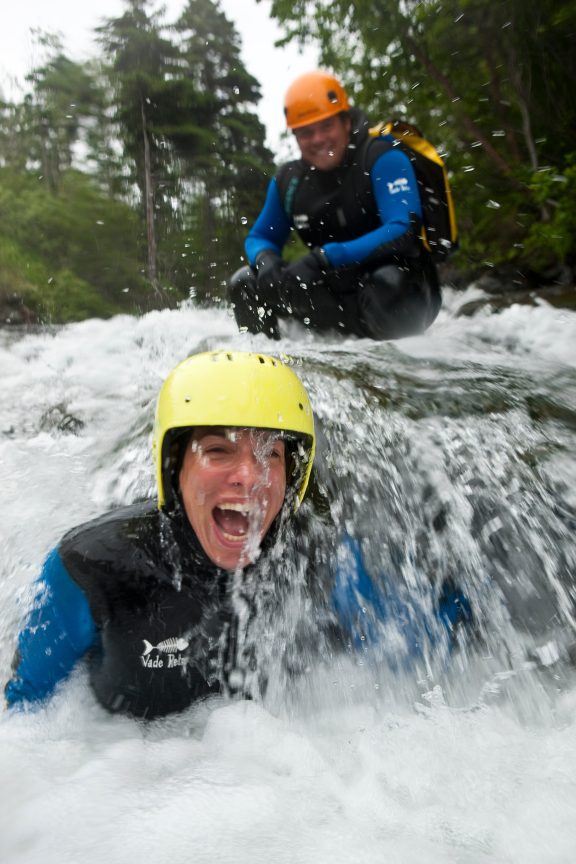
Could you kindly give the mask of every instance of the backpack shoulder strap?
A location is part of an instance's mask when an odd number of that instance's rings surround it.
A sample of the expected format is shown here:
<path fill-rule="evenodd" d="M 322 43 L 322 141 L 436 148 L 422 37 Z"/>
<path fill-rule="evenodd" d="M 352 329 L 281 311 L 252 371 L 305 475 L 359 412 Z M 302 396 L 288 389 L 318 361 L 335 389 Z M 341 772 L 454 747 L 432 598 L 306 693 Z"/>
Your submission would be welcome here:
<path fill-rule="evenodd" d="M 357 161 L 362 167 L 364 171 L 369 172 L 379 157 L 384 153 L 390 150 L 395 146 L 393 142 L 379 134 L 373 134 L 371 129 L 370 133 L 360 146 Z"/>
<path fill-rule="evenodd" d="M 444 163 L 436 149 L 424 136 L 420 129 L 414 125 L 397 119 L 381 123 L 369 130 L 371 135 L 380 136 L 380 135 L 393 136 L 396 140 L 397 144 L 422 157 L 439 166 L 444 167 Z"/>
<path fill-rule="evenodd" d="M 292 220 L 295 193 L 306 170 L 303 160 L 294 160 L 281 166 L 276 175 L 276 182 L 282 204 L 287 216 Z"/>

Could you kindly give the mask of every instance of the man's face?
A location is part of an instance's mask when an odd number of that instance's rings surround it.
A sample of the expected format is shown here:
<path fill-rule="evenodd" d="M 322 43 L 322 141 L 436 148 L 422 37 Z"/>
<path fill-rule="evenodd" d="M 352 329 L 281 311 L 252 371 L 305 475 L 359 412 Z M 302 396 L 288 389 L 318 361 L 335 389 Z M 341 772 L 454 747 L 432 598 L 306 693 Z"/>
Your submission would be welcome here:
<path fill-rule="evenodd" d="M 304 126 L 293 131 L 303 159 L 311 165 L 321 171 L 328 171 L 338 166 L 342 161 L 350 140 L 351 124 L 350 118 L 346 115 L 336 115 L 324 120 Z"/>
<path fill-rule="evenodd" d="M 286 490 L 286 460 L 284 443 L 275 432 L 255 429 L 223 429 L 216 427 L 200 427 L 195 429 L 187 446 L 179 477 L 181 494 L 186 514 L 207 556 L 219 567 L 228 570 L 246 566 L 255 559 L 259 546 L 283 504 Z"/>

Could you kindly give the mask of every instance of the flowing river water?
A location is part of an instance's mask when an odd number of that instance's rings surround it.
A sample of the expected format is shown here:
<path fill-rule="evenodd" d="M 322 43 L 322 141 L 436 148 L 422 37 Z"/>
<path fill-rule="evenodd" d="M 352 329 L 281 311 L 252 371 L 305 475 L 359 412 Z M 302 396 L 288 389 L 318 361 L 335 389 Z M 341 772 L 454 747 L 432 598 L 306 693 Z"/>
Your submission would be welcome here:
<path fill-rule="evenodd" d="M 547 306 L 513 306 L 497 315 L 458 316 L 458 309 L 476 294 L 472 287 L 465 295 L 448 293 L 439 318 L 426 336 L 385 344 L 289 331 L 279 343 L 239 334 L 226 310 L 183 309 L 83 323 L 32 333 L 0 331 L 0 464 L 2 470 L 0 584 L 0 686 L 7 680 L 17 631 L 43 558 L 67 529 L 106 510 L 154 493 L 150 440 L 154 401 L 165 374 L 191 352 L 228 347 L 290 356 L 309 390 L 319 424 L 318 484 L 337 524 L 360 544 L 371 573 L 394 575 L 396 590 L 424 614 L 441 583 L 452 579 L 465 593 L 474 611 L 474 630 L 451 656 L 426 656 L 406 668 L 394 661 L 393 624 L 377 650 L 310 672 L 299 692 L 283 701 L 281 691 L 264 703 L 215 699 L 177 717 L 146 725 L 106 714 L 95 702 L 81 668 L 45 708 L 23 713 L 0 712 L 0 863 L 5 864 L 132 864 L 143 859 L 166 864 L 376 862 L 569 864 L 576 850 L 576 543 L 576 314 Z"/>

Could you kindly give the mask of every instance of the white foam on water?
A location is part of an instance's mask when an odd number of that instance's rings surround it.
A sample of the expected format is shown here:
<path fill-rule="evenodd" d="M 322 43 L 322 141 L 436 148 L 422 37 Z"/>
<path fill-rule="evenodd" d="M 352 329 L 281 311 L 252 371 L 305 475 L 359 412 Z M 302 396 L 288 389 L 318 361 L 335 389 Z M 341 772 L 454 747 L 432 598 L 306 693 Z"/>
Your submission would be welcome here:
<path fill-rule="evenodd" d="M 456 713 L 442 705 L 419 704 L 419 710 L 391 713 L 361 704 L 309 717 L 304 722 L 281 720 L 251 702 L 202 706 L 174 720 L 146 727 L 125 719 L 108 717 L 92 703 L 84 682 L 77 678 L 44 711 L 0 720 L 2 804 L 0 815 L 3 861 L 13 864 L 59 864 L 65 862 L 122 864 L 139 860 L 166 862 L 307 862 L 319 864 L 337 861 L 466 862 L 496 861 L 553 864 L 571 861 L 576 834 L 573 816 L 576 799 L 574 697 L 565 700 L 555 723 L 544 726 L 524 725 L 497 709 Z"/>
<path fill-rule="evenodd" d="M 543 365 L 576 367 L 576 313 L 565 309 L 557 308 L 542 300 L 538 300 L 535 306 L 516 304 L 492 314 L 488 308 L 481 310 L 471 317 L 457 317 L 458 311 L 469 301 L 479 299 L 478 289 L 472 287 L 465 292 L 456 292 L 450 289 L 444 289 L 444 305 L 434 325 L 424 336 L 410 338 L 398 343 L 402 351 L 417 356 L 441 357 L 448 360 L 457 359 L 467 362 L 485 362 L 488 356 L 492 363 L 499 361 L 506 366 L 521 364 L 527 370 L 534 368 L 542 369 Z"/>

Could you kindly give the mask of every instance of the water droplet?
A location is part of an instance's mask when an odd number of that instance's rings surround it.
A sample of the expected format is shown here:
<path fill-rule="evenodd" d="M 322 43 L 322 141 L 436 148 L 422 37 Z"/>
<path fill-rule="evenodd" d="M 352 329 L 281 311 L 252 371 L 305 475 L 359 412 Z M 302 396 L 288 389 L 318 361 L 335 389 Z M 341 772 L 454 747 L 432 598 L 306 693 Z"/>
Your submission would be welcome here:
<path fill-rule="evenodd" d="M 246 225 L 248 221 L 247 217 L 243 216 L 242 215 L 240 222 L 241 220 L 241 224 Z"/>

